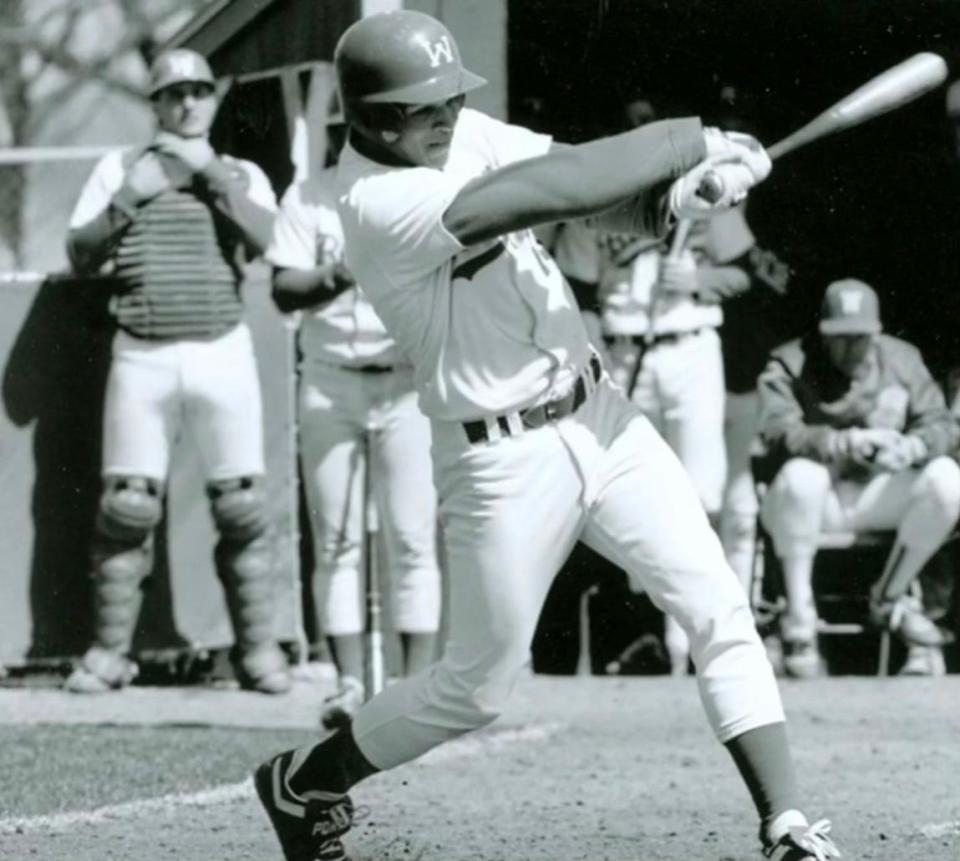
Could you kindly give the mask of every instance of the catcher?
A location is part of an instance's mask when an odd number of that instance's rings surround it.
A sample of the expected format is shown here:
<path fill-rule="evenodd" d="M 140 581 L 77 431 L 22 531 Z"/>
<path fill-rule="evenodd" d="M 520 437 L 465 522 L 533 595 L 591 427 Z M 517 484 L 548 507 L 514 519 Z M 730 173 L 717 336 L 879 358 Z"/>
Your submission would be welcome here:
<path fill-rule="evenodd" d="M 81 694 L 125 687 L 138 673 L 129 653 L 141 602 L 141 584 L 152 570 L 154 531 L 161 520 L 171 447 L 181 427 L 194 435 L 204 461 L 210 506 L 219 537 L 215 552 L 216 571 L 224 587 L 236 643 L 232 657 L 241 686 L 265 693 L 283 693 L 290 687 L 286 658 L 273 637 L 273 575 L 270 534 L 263 489 L 264 460 L 260 392 L 256 361 L 239 290 L 243 261 L 262 252 L 270 238 L 277 201 L 266 177 L 253 163 L 216 155 L 207 137 L 217 109 L 214 77 L 204 57 L 190 50 L 175 50 L 159 56 L 151 68 L 149 94 L 157 121 L 157 132 L 146 148 L 108 154 L 95 167 L 80 196 L 70 222 L 68 254 L 77 272 L 95 272 L 105 265 L 112 269 L 113 307 L 117 325 L 104 409 L 103 490 L 92 548 L 92 573 L 95 602 L 94 641 L 66 682 L 67 689 Z"/>

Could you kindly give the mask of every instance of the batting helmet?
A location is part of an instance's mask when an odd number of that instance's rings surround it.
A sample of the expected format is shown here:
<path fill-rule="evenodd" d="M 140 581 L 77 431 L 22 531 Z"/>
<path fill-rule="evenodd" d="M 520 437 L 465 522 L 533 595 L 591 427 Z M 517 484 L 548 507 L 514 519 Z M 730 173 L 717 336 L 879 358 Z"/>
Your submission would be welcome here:
<path fill-rule="evenodd" d="M 444 101 L 482 86 L 487 81 L 463 67 L 456 42 L 447 28 L 431 16 L 411 10 L 401 10 L 369 16 L 357 21 L 341 37 L 334 54 L 341 101 L 345 108 L 360 104 L 430 104 Z"/>
<path fill-rule="evenodd" d="M 215 80 L 207 60 L 200 53 L 187 49 L 175 49 L 159 55 L 151 66 L 150 73 L 149 94 L 152 99 L 161 90 L 169 86 L 184 82 L 197 82 L 215 86 Z"/>

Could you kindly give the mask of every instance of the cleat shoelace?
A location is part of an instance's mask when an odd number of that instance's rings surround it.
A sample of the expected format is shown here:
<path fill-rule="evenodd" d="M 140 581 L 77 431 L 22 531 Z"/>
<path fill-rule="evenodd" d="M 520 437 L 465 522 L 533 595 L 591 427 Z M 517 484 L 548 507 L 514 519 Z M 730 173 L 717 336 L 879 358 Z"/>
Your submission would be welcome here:
<path fill-rule="evenodd" d="M 828 835 L 831 829 L 831 822 L 826 819 L 822 819 L 808 826 L 799 826 L 789 829 L 789 838 L 797 847 L 811 855 L 817 861 L 829 861 L 841 858 L 841 853 Z"/>

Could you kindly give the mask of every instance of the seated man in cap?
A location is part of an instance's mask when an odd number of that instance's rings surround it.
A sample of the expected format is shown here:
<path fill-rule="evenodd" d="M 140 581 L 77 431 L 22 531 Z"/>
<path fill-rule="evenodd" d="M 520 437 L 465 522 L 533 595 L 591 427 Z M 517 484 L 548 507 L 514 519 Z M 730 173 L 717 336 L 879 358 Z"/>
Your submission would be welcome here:
<path fill-rule="evenodd" d="M 761 438 L 773 459 L 781 465 L 764 500 L 760 515 L 783 567 L 788 608 L 783 622 L 784 664 L 787 674 L 807 678 L 823 669 L 816 644 L 817 616 L 811 582 L 814 557 L 822 531 L 896 530 L 896 538 L 882 574 L 871 590 L 871 617 L 875 624 L 894 630 L 910 647 L 938 649 L 946 639 L 940 629 L 921 612 L 918 601 L 907 593 L 921 569 L 948 537 L 960 513 L 960 466 L 946 454 L 954 450 L 960 429 L 946 408 L 944 398 L 915 347 L 881 332 L 878 297 L 872 288 L 860 281 L 848 278 L 828 285 L 823 302 L 819 330 L 775 349 L 759 379 L 761 403 Z"/>

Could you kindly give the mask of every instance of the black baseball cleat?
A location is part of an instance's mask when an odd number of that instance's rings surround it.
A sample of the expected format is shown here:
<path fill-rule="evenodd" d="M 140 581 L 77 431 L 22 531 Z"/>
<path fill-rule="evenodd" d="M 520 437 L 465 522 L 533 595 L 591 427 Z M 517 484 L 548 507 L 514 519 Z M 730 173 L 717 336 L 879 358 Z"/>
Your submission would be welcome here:
<path fill-rule="evenodd" d="M 259 766 L 254 773 L 254 784 L 260 800 L 270 819 L 283 851 L 286 861 L 350 861 L 340 838 L 352 827 L 354 819 L 354 807 L 349 795 L 312 790 L 303 797 L 292 792 L 287 783 L 287 774 L 297 751 L 287 751 L 276 756 Z"/>

